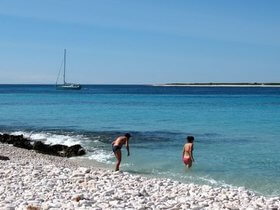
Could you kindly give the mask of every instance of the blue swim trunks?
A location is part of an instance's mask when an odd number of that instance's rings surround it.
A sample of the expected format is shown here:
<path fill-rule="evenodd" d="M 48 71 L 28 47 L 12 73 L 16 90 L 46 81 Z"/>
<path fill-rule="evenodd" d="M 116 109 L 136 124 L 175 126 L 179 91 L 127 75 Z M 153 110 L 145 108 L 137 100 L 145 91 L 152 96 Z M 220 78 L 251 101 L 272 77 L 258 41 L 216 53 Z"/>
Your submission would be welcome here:
<path fill-rule="evenodd" d="M 114 153 L 118 150 L 121 150 L 121 146 L 116 145 L 118 146 L 116 146 L 112 145 L 112 149 Z"/>

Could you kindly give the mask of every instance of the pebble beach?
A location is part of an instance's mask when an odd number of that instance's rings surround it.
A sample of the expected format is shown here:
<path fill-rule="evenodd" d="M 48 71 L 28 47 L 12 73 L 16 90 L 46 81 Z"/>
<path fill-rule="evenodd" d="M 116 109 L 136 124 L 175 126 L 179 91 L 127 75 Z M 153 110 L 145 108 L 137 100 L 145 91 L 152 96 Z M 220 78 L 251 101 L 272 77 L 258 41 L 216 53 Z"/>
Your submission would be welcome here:
<path fill-rule="evenodd" d="M 182 183 L 168 179 L 150 178 L 134 175 L 124 172 L 114 172 L 111 170 L 94 167 L 86 167 L 71 159 L 52 156 L 36 153 L 35 151 L 22 149 L 4 144 L 0 144 L 0 155 L 9 157 L 10 160 L 0 160 L 0 209 L 91 209 L 280 209 L 280 197 L 266 197 L 255 194 L 243 188 L 212 187 L 205 185 L 199 185 Z"/>

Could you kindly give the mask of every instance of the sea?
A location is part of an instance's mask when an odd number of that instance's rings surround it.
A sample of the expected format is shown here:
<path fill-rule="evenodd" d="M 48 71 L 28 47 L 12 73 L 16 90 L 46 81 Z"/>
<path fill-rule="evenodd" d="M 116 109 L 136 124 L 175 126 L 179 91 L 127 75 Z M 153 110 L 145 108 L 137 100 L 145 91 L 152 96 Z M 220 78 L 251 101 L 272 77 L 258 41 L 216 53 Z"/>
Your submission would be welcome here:
<path fill-rule="evenodd" d="M 111 149 L 111 142 L 118 136 L 128 132 L 132 134 L 130 141 L 130 154 L 129 158 L 124 146 L 122 150 L 122 159 L 121 170 L 130 173 L 153 177 L 168 178 L 186 183 L 205 184 L 213 186 L 226 186 L 236 188 L 244 188 L 266 196 L 280 196 L 280 88 L 276 87 L 175 87 L 144 85 L 83 85 L 82 90 L 56 90 L 55 85 L 0 85 L 0 132 L 18 135 L 22 134 L 26 137 L 52 144 L 62 144 L 69 145 L 80 144 L 87 149 L 87 154 L 78 160 L 90 163 L 98 163 L 108 168 L 114 169 L 115 159 Z M 188 135 L 194 136 L 194 162 L 193 167 L 187 169 L 182 162 L 182 149 Z"/>

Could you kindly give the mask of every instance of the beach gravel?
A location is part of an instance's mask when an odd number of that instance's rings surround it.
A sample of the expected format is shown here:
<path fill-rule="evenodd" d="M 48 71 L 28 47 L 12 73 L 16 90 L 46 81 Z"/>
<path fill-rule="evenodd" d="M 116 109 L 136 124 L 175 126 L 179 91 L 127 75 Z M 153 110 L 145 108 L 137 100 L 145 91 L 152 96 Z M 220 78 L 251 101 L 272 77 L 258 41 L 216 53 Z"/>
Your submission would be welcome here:
<path fill-rule="evenodd" d="M 105 169 L 84 167 L 70 159 L 45 155 L 34 152 L 34 151 L 17 148 L 4 144 L 0 144 L 0 155 L 8 157 L 11 160 L 0 160 L 0 209 L 80 209 L 280 209 L 280 197 L 266 197 L 254 194 L 243 188 L 215 187 L 204 185 L 187 184 L 167 179 L 148 178 L 130 174 L 125 172 L 114 172 Z"/>

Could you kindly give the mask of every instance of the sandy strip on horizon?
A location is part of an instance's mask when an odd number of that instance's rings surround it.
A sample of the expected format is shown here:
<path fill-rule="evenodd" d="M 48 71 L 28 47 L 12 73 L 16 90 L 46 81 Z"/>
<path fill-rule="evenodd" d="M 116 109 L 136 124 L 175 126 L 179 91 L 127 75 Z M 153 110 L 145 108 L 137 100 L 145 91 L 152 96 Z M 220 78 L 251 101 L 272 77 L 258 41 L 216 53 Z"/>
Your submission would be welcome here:
<path fill-rule="evenodd" d="M 177 85 L 173 84 L 175 85 L 169 84 L 171 85 L 165 84 L 156 84 L 151 86 L 169 87 L 275 87 L 279 88 L 280 86 L 280 85 L 192 85 L 188 84 L 184 85 Z"/>

